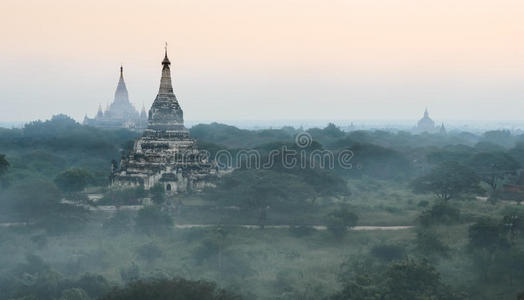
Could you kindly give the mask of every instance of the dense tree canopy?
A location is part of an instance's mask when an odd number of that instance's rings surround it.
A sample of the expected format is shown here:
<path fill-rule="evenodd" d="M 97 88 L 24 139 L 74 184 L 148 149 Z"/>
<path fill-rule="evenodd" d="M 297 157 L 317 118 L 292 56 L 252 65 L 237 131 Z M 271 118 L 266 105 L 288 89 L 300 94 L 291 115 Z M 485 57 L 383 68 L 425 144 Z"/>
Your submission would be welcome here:
<path fill-rule="evenodd" d="M 84 169 L 76 168 L 75 169 L 71 169 L 64 171 L 57 175 L 55 179 L 55 183 L 62 191 L 67 192 L 79 192 L 86 188 L 90 184 L 94 181 L 92 174 L 88 171 Z"/>
<path fill-rule="evenodd" d="M 146 299 L 151 300 L 227 300 L 240 300 L 241 298 L 233 293 L 219 288 L 213 283 L 202 281 L 191 281 L 183 279 L 173 279 L 169 280 L 138 281 L 130 284 L 124 288 L 115 289 L 99 300 L 142 300 Z"/>
<path fill-rule="evenodd" d="M 468 166 L 475 170 L 478 176 L 492 188 L 492 191 L 495 191 L 500 180 L 504 179 L 504 177 L 510 174 L 515 174 L 516 170 L 520 168 L 520 163 L 507 153 L 496 151 L 498 152 L 483 152 L 475 154 L 472 158 L 467 161 Z"/>
<path fill-rule="evenodd" d="M 466 192 L 475 192 L 479 190 L 479 179 L 474 171 L 464 166 L 457 162 L 449 161 L 441 164 L 436 167 L 428 174 L 418 178 L 413 183 L 414 191 L 422 193 L 429 192 L 433 193 L 442 200 L 448 200 Z"/>

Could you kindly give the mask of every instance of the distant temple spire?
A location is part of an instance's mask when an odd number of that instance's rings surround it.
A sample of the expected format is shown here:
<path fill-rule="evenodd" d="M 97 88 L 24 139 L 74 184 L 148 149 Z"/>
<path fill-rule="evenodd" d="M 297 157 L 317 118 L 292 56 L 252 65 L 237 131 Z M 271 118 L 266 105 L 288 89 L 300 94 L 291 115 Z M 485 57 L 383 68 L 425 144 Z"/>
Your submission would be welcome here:
<path fill-rule="evenodd" d="M 101 104 L 99 104 L 98 109 L 98 111 L 96 117 L 99 118 L 103 117 L 103 112 Z"/>
<path fill-rule="evenodd" d="M 120 76 L 116 91 L 115 90 L 114 102 L 121 102 L 121 101 L 125 102 L 129 102 L 128 93 L 124 79 L 123 74 L 123 67 L 121 64 L 120 71 Z"/>
<path fill-rule="evenodd" d="M 429 117 L 429 113 L 427 107 L 425 108 L 424 117 L 427 118 Z"/>
<path fill-rule="evenodd" d="M 169 94 L 173 93 L 173 90 L 171 80 L 170 67 L 170 63 L 167 52 L 167 44 L 166 42 L 165 51 L 165 56 L 162 62 L 163 67 L 162 69 L 161 84 L 160 82 L 159 94 Z"/>
<path fill-rule="evenodd" d="M 444 123 L 442 123 L 439 130 L 440 134 L 445 134 L 447 133 L 446 129 L 444 125 Z"/>
<path fill-rule="evenodd" d="M 167 44 L 166 42 L 164 59 L 162 61 L 162 70 L 159 91 L 149 111 L 148 119 L 149 121 L 148 128 L 145 133 L 154 135 L 159 132 L 172 131 L 176 131 L 183 130 L 185 135 L 187 130 L 183 124 L 183 112 L 174 93 L 171 80 L 170 63 L 167 52 Z"/>

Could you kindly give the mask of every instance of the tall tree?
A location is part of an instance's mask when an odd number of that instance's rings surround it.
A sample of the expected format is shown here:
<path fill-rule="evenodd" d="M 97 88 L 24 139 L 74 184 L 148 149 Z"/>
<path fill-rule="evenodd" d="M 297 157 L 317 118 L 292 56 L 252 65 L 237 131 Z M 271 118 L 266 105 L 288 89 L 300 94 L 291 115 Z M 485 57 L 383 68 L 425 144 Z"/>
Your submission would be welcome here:
<path fill-rule="evenodd" d="M 487 183 L 491 187 L 492 193 L 496 192 L 499 183 L 508 175 L 515 174 L 516 170 L 520 168 L 520 163 L 511 156 L 503 152 L 482 152 L 474 155 L 466 164 L 473 169 L 481 179 L 482 181 Z"/>
<path fill-rule="evenodd" d="M 439 198 L 446 201 L 455 197 L 463 193 L 479 191 L 479 179 L 473 170 L 454 161 L 447 161 L 437 166 L 427 175 L 417 178 L 412 184 L 414 191 L 421 193 L 432 192 Z"/>
<path fill-rule="evenodd" d="M 90 172 L 84 169 L 77 168 L 75 169 L 71 169 L 61 172 L 55 179 L 55 184 L 64 192 L 74 193 L 82 191 L 85 188 L 91 183 L 93 182 L 93 177 Z"/>
<path fill-rule="evenodd" d="M 7 172 L 10 165 L 6 158 L 4 154 L 0 154 L 0 187 L 4 186 L 6 183 L 5 177 L 4 177 Z"/>

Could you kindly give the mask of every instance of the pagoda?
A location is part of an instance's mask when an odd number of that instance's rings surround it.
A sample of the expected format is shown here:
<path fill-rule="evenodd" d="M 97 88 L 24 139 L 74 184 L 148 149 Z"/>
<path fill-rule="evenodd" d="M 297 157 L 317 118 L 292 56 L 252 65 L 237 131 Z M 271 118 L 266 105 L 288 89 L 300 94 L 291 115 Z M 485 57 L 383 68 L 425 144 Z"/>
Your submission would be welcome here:
<path fill-rule="evenodd" d="M 416 132 L 421 133 L 435 133 L 437 130 L 435 123 L 429 116 L 429 113 L 427 107 L 424 112 L 424 117 L 419 120 L 415 129 Z"/>
<path fill-rule="evenodd" d="M 122 158 L 119 167 L 114 164 L 111 179 L 113 187 L 129 187 L 142 185 L 146 190 L 156 185 L 162 185 L 167 193 L 175 193 L 193 190 L 198 191 L 207 186 L 213 186 L 212 182 L 218 173 L 218 169 L 215 163 L 211 161 L 197 148 L 196 141 L 190 137 L 188 129 L 184 126 L 183 111 L 174 93 L 171 80 L 170 62 L 168 58 L 166 46 L 165 54 L 162 64 L 162 74 L 158 93 L 148 113 L 147 126 L 142 137 L 135 141 L 133 148 L 129 155 Z"/>
<path fill-rule="evenodd" d="M 85 117 L 83 123 L 85 125 L 104 128 L 126 128 L 134 130 L 143 130 L 147 121 L 147 116 L 141 116 L 129 100 L 128 91 L 124 80 L 123 71 L 123 66 L 120 66 L 120 76 L 114 96 L 113 102 L 103 112 L 101 105 L 99 105 L 98 112 L 94 118 Z"/>

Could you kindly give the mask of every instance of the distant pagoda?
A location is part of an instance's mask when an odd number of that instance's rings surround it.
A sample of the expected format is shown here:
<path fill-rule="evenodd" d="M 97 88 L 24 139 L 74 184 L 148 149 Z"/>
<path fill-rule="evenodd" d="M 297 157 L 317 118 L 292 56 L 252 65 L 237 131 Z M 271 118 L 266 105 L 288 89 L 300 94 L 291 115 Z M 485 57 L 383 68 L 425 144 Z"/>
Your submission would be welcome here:
<path fill-rule="evenodd" d="M 86 125 L 104 128 L 126 128 L 134 130 L 143 130 L 147 123 L 147 116 L 145 114 L 139 114 L 135 107 L 130 103 L 126 86 L 123 75 L 123 68 L 121 65 L 120 70 L 120 78 L 114 95 L 114 99 L 110 106 L 109 105 L 104 112 L 100 104 L 95 118 L 88 118 L 86 115 L 82 124 Z"/>
<path fill-rule="evenodd" d="M 126 187 L 143 185 L 146 190 L 158 184 L 162 185 L 167 192 L 176 193 L 191 190 L 200 190 L 206 186 L 212 186 L 212 179 L 219 173 L 216 165 L 201 154 L 196 145 L 196 141 L 189 136 L 189 131 L 184 127 L 183 112 L 174 93 L 171 81 L 170 62 L 167 55 L 167 47 L 166 47 L 159 90 L 148 114 L 148 125 L 142 137 L 135 141 L 133 149 L 129 155 L 121 160 L 120 167 L 114 166 L 111 178 L 113 187 Z"/>
<path fill-rule="evenodd" d="M 438 130 L 435 125 L 435 122 L 429 117 L 429 113 L 427 108 L 426 107 L 423 118 L 419 120 L 415 129 L 416 132 L 422 133 L 426 132 L 427 133 L 434 133 L 438 131 Z"/>

